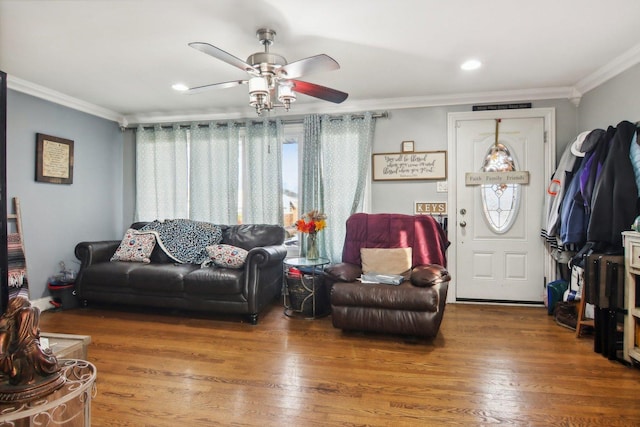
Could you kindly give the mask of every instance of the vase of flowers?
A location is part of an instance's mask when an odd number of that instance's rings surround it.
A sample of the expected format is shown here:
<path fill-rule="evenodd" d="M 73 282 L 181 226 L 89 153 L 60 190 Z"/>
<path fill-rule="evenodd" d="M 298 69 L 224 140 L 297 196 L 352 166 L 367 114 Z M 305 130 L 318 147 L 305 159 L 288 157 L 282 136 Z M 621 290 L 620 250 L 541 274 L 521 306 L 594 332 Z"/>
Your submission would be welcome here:
<path fill-rule="evenodd" d="M 319 258 L 319 252 L 317 242 L 317 233 L 326 227 L 326 215 L 316 210 L 312 210 L 301 217 L 296 223 L 296 229 L 301 232 L 307 234 L 306 258 L 310 260 L 314 260 Z"/>

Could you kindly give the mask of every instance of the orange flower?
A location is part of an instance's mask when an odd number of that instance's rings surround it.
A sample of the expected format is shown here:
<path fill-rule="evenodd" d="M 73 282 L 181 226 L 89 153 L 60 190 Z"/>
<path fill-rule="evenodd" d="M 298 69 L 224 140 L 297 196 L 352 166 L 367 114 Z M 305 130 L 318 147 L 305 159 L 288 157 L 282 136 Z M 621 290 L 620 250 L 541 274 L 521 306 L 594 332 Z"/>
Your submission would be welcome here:
<path fill-rule="evenodd" d="M 295 224 L 298 231 L 305 233 L 311 234 L 315 234 L 322 230 L 326 227 L 326 215 L 316 210 L 312 210 L 301 217 Z"/>

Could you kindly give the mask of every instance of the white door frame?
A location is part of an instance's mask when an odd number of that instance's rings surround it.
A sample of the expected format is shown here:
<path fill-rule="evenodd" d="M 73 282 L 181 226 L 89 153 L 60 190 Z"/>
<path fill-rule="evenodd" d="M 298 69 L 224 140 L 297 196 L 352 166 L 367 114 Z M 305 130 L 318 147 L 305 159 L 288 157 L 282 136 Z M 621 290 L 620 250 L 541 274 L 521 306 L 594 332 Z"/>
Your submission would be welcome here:
<path fill-rule="evenodd" d="M 448 113 L 448 163 L 447 167 L 449 224 L 448 229 L 448 238 L 451 243 L 447 251 L 447 266 L 452 275 L 447 298 L 447 302 L 451 303 L 456 302 L 457 288 L 456 278 L 457 260 L 457 235 L 458 231 L 457 220 L 457 187 L 465 183 L 457 183 L 457 152 L 455 127 L 457 121 L 468 120 L 523 118 L 543 117 L 544 121 L 545 136 L 544 173 L 545 183 L 549 182 L 555 169 L 555 148 L 556 144 L 555 123 L 555 108 L 533 108 L 531 109 L 496 110 L 471 112 L 458 112 Z M 555 276 L 555 263 L 549 253 L 545 253 L 544 269 L 547 280 Z M 540 210 L 540 224 L 542 227 L 542 210 Z"/>

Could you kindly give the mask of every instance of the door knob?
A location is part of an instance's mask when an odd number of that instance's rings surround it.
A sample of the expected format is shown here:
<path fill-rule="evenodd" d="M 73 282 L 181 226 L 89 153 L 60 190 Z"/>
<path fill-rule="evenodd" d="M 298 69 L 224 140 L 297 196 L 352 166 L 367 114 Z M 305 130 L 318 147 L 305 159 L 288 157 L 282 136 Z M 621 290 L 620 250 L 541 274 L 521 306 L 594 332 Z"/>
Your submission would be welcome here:
<path fill-rule="evenodd" d="M 466 227 L 467 223 L 466 225 L 466 221 L 462 221 L 461 220 L 460 225 L 462 228 Z"/>

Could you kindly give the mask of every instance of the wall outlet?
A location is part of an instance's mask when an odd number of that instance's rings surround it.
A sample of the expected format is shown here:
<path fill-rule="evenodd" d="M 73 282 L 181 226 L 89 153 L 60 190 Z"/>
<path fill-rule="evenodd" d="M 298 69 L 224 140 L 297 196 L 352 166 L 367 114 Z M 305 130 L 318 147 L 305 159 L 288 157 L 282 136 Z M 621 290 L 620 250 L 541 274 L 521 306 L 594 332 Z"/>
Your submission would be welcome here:
<path fill-rule="evenodd" d="M 436 184 L 436 192 L 448 192 L 448 182 L 446 181 L 438 181 Z"/>

